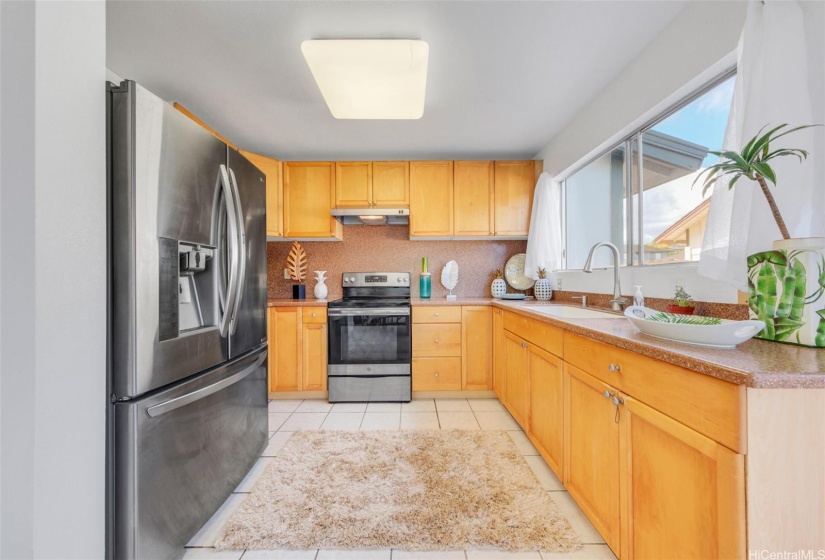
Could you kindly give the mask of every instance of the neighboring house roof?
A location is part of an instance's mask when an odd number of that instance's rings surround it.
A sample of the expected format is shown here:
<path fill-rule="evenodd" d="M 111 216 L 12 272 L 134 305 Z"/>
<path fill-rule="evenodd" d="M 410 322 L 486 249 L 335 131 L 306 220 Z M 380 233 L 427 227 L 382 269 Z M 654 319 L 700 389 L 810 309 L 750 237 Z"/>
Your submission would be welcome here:
<path fill-rule="evenodd" d="M 684 232 L 689 229 L 692 225 L 701 220 L 706 218 L 709 209 L 711 198 L 709 197 L 701 202 L 701 203 L 665 230 L 654 240 L 652 244 L 663 244 L 673 240 L 681 239 Z"/>

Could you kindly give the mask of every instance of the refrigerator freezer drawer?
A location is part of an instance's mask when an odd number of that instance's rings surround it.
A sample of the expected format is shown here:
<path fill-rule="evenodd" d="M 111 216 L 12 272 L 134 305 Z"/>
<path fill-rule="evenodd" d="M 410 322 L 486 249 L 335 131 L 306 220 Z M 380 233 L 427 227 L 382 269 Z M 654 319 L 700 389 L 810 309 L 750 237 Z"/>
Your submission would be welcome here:
<path fill-rule="evenodd" d="M 188 541 L 214 513 L 237 486 L 255 462 L 266 444 L 268 432 L 266 364 L 267 350 L 262 348 L 165 391 L 141 399 L 115 404 L 115 559 L 173 559 Z"/>

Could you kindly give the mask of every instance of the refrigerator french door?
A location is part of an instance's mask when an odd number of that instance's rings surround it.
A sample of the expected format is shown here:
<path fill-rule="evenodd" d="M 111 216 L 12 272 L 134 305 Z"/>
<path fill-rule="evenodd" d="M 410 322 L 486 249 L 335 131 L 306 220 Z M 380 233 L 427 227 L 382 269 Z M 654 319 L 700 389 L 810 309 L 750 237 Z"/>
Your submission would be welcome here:
<path fill-rule="evenodd" d="M 109 87 L 110 240 L 110 332 L 111 358 L 109 426 L 109 498 L 112 522 L 109 528 L 109 555 L 115 558 L 173 558 L 225 500 L 256 460 L 267 441 L 265 177 L 251 163 L 177 110 L 135 83 L 127 81 Z"/>

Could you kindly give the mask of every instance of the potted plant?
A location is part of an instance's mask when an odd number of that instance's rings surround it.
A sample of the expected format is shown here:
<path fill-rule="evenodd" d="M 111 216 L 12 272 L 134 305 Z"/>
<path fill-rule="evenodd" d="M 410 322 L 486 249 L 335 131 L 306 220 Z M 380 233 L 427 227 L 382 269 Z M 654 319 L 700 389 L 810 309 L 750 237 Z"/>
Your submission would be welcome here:
<path fill-rule="evenodd" d="M 674 293 L 673 303 L 668 304 L 668 312 L 676 314 L 687 315 L 693 315 L 695 308 L 692 296 L 686 292 L 682 286 L 677 285 Z"/>
<path fill-rule="evenodd" d="M 768 185 L 769 181 L 776 187 L 777 177 L 769 161 L 793 155 L 801 162 L 807 159 L 808 151 L 792 148 L 771 149 L 771 143 L 779 138 L 803 129 L 822 125 L 807 125 L 786 129 L 787 124 L 782 124 L 764 133 L 764 127 L 738 152 L 728 150 L 711 153 L 720 157 L 719 162 L 710 166 L 698 175 L 694 184 L 704 176 L 703 193 L 721 177 L 730 177 L 729 189 L 744 177 L 758 184 L 770 208 L 783 239 L 774 241 L 772 250 L 758 253 L 747 257 L 749 297 L 749 316 L 766 322 L 766 327 L 755 338 L 818 347 L 825 345 L 825 328 L 825 238 L 813 238 L 795 239 L 791 237 Z"/>

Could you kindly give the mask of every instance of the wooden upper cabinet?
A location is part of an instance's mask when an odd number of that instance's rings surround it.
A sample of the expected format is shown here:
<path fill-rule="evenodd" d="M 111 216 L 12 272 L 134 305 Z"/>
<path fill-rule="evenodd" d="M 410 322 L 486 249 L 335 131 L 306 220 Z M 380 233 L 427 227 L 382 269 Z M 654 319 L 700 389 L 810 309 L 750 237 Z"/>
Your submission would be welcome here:
<path fill-rule="evenodd" d="M 372 162 L 335 162 L 335 207 L 364 207 L 372 205 L 372 193 L 373 187 Z"/>
<path fill-rule="evenodd" d="M 339 208 L 388 207 L 409 207 L 409 163 L 405 161 L 380 161 L 378 162 L 336 162 L 335 197 L 335 206 Z"/>
<path fill-rule="evenodd" d="M 283 166 L 279 160 L 242 150 L 239 152 L 258 168 L 266 177 L 266 233 L 268 238 L 277 237 L 283 237 L 283 192 L 281 175 Z"/>
<path fill-rule="evenodd" d="M 403 161 L 374 161 L 372 165 L 372 201 L 374 206 L 381 207 L 393 207 L 397 206 L 408 207 L 410 203 L 409 170 L 409 162 Z"/>
<path fill-rule="evenodd" d="M 410 164 L 410 237 L 448 237 L 453 235 L 453 161 L 414 161 Z"/>
<path fill-rule="evenodd" d="M 340 223 L 331 217 L 330 213 L 335 197 L 335 162 L 284 162 L 283 169 L 284 235 L 288 238 L 340 238 L 342 230 Z"/>
<path fill-rule="evenodd" d="M 534 188 L 536 183 L 535 170 L 535 163 L 532 159 L 524 161 L 495 161 L 495 234 L 499 236 L 528 236 Z"/>
<path fill-rule="evenodd" d="M 495 234 L 494 217 L 494 166 L 492 161 L 454 161 L 454 236 L 491 236 Z"/>

